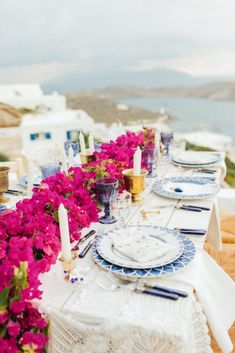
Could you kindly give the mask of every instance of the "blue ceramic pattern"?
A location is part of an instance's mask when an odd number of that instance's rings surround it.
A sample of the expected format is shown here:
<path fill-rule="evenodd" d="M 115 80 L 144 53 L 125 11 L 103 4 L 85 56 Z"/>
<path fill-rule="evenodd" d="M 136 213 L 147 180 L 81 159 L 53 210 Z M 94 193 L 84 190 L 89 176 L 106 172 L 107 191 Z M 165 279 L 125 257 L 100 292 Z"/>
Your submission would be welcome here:
<path fill-rule="evenodd" d="M 162 260 L 161 266 L 162 264 L 162 266 L 167 264 L 175 260 L 181 256 L 183 252 L 184 248 L 184 245 L 182 240 L 179 235 L 179 231 L 170 229 L 168 228 L 151 225 L 129 225 L 125 226 L 119 227 L 112 229 L 111 233 L 112 232 L 113 232 L 124 229 L 124 233 L 125 231 L 125 227 L 126 229 L 135 228 L 139 227 L 139 230 L 144 231 L 149 228 L 151 232 L 156 230 L 156 233 L 160 231 L 166 233 L 171 234 L 177 238 L 179 243 L 179 249 L 177 253 L 175 254 L 173 258 L 166 260 Z M 106 232 L 106 233 L 98 238 L 96 244 L 96 249 L 102 258 L 104 258 L 108 261 L 112 262 L 112 259 L 108 257 L 106 253 L 104 256 L 102 249 L 100 245 L 101 242 L 103 237 L 108 236 L 106 235 L 110 232 Z M 115 259 L 115 264 L 119 266 L 125 267 L 125 265 L 124 261 L 120 258 L 119 259 Z M 153 266 L 147 265 L 146 265 L 145 270 L 146 268 L 150 268 Z M 160 240 L 164 239 L 164 235 L 161 237 L 159 237 Z M 154 262 L 152 261 L 154 260 L 150 261 L 148 262 Z M 141 268 L 141 265 L 138 267 Z M 133 267 L 135 266 L 130 266 Z"/>
<path fill-rule="evenodd" d="M 183 177 L 179 176 L 181 177 L 174 177 L 158 180 L 153 184 L 152 188 L 154 192 L 162 196 L 175 199 L 206 199 L 212 197 L 217 193 L 218 193 L 220 189 L 220 185 L 216 185 L 213 192 L 209 193 L 203 193 L 194 195 L 190 194 L 181 193 L 171 190 L 173 191 L 169 191 L 165 189 L 164 190 L 164 185 L 168 183 L 168 182 L 175 183 L 186 183 L 202 185 L 213 183 L 214 182 L 209 181 L 208 178 L 198 177 L 186 177 L 188 176 Z"/>
<path fill-rule="evenodd" d="M 141 278 L 151 278 L 167 276 L 185 268 L 192 260 L 195 256 L 196 250 L 194 243 L 186 236 L 181 234 L 178 236 L 182 239 L 184 246 L 184 250 L 181 256 L 176 260 L 169 264 L 159 267 L 148 269 L 136 269 L 126 268 L 119 266 L 113 264 L 103 259 L 98 253 L 96 249 L 96 243 L 93 244 L 92 250 L 92 254 L 94 259 L 96 263 L 104 269 L 112 272 L 117 275 L 128 277 Z"/>

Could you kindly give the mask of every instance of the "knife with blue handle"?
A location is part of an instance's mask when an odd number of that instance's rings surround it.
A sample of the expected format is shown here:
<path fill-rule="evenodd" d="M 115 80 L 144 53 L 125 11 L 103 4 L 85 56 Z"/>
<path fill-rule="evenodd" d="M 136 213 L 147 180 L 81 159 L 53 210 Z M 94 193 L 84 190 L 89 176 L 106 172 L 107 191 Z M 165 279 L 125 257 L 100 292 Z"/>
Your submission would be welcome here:
<path fill-rule="evenodd" d="M 196 208 L 184 206 L 179 206 L 181 207 L 177 206 L 175 208 L 179 210 L 182 210 L 196 212 L 200 212 L 203 210 Z"/>
<path fill-rule="evenodd" d="M 164 292 L 179 295 L 177 296 L 182 297 L 184 298 L 188 297 L 188 293 L 182 290 L 176 289 L 165 287 L 161 285 L 155 284 L 155 285 L 150 288 L 152 288 L 158 290 L 160 290 Z"/>
<path fill-rule="evenodd" d="M 192 208 L 206 211 L 210 211 L 210 208 L 206 207 L 191 205 L 182 205 L 182 207 Z"/>
<path fill-rule="evenodd" d="M 146 289 L 138 288 L 138 287 L 134 290 L 138 293 L 146 294 L 149 295 L 156 296 L 172 300 L 178 300 L 179 298 L 179 296 L 177 294 L 164 292 L 165 291 L 154 289 Z"/>
<path fill-rule="evenodd" d="M 179 228 L 175 228 L 176 231 L 177 229 L 180 233 L 184 234 L 195 235 L 202 235 L 202 236 L 206 234 L 206 230 L 202 229 L 195 229 Z"/>
<path fill-rule="evenodd" d="M 217 172 L 216 170 L 208 169 L 203 169 L 202 167 L 202 169 L 195 171 L 201 173 L 213 174 Z"/>

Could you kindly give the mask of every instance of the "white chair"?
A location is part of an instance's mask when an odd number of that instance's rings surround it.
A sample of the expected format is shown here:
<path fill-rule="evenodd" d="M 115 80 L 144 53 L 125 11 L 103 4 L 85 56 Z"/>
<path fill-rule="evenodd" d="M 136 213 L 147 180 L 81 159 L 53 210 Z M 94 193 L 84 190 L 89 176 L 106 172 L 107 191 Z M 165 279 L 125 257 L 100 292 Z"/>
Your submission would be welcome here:
<path fill-rule="evenodd" d="M 12 161 L 0 162 L 0 167 L 9 167 L 11 173 L 16 173 L 17 179 L 18 179 L 27 173 L 26 172 L 26 171 L 24 163 L 22 158 L 17 158 L 16 160 Z"/>

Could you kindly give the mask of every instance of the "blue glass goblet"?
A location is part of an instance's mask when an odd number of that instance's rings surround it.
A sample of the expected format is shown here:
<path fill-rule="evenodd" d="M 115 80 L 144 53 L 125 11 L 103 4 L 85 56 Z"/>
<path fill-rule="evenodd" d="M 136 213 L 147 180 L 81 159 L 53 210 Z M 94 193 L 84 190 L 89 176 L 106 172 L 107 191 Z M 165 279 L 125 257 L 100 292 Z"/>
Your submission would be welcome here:
<path fill-rule="evenodd" d="M 95 151 L 97 152 L 101 152 L 102 150 L 101 145 L 102 147 L 103 142 L 96 142 L 94 143 L 95 147 Z"/>
<path fill-rule="evenodd" d="M 44 164 L 46 165 L 41 166 L 41 170 L 43 179 L 49 176 L 51 176 L 59 172 L 60 172 L 61 168 L 61 165 L 58 163 L 50 163 L 48 164 Z"/>
<path fill-rule="evenodd" d="M 144 148 L 143 152 L 142 150 L 142 155 L 144 166 L 147 170 L 148 172 L 146 176 L 147 178 L 151 178 L 156 176 L 155 170 L 156 162 L 156 152 L 155 148 Z"/>
<path fill-rule="evenodd" d="M 116 192 L 118 183 L 117 179 L 108 177 L 104 177 L 99 179 L 95 181 L 95 187 L 96 195 L 98 200 L 104 207 L 104 216 L 103 216 L 99 218 L 99 222 L 105 224 L 111 224 L 116 222 L 117 221 L 115 217 L 111 215 L 110 209 L 110 205 L 113 200 L 114 197 Z"/>
<path fill-rule="evenodd" d="M 164 147 L 164 151 L 166 156 L 170 155 L 169 154 L 169 147 L 173 139 L 173 132 L 165 131 L 166 132 L 161 132 L 161 142 L 163 143 Z"/>
<path fill-rule="evenodd" d="M 78 154 L 79 150 L 79 148 L 78 141 L 74 141 L 68 140 L 64 142 L 64 146 L 65 152 L 68 158 L 68 153 L 70 146 L 72 147 L 73 151 L 73 155 L 74 157 Z"/>

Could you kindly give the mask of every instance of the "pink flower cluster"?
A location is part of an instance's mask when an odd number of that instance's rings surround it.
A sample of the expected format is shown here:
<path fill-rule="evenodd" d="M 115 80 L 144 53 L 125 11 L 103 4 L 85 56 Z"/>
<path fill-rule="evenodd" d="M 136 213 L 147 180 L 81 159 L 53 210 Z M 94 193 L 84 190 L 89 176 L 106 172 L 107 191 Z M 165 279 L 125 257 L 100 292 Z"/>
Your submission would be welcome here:
<path fill-rule="evenodd" d="M 82 228 L 87 227 L 98 219 L 98 209 L 94 194 L 94 181 L 99 177 L 110 176 L 119 179 L 120 192 L 124 187 L 122 171 L 133 166 L 133 155 L 137 147 L 154 146 L 154 130 L 145 129 L 138 133 L 128 132 L 107 144 L 102 144 L 102 153 L 95 153 L 96 160 L 79 168 L 70 168 L 68 175 L 60 173 L 44 179 L 38 188 L 34 190 L 32 198 L 18 202 L 14 211 L 6 211 L 0 214 L 0 353 L 16 353 L 20 352 L 43 353 L 47 340 L 47 322 L 33 302 L 34 298 L 40 300 L 42 293 L 39 289 L 40 284 L 39 275 L 44 272 L 49 271 L 51 264 L 56 262 L 61 247 L 58 220 L 58 207 L 62 202 L 68 211 L 69 226 L 71 241 L 79 240 Z"/>
<path fill-rule="evenodd" d="M 108 143 L 101 144 L 102 152 L 98 153 L 95 153 L 96 161 L 89 164 L 88 169 L 96 166 L 96 171 L 101 165 L 104 172 L 111 176 L 116 178 L 119 182 L 119 189 L 121 192 L 124 188 L 124 179 L 122 173 L 122 171 L 129 168 L 133 168 L 133 156 L 138 146 L 142 149 L 147 148 L 154 147 L 155 143 L 155 131 L 152 129 L 143 128 L 143 130 L 139 132 L 132 132 L 128 131 L 124 134 L 118 137 L 115 141 L 111 141 Z"/>
<path fill-rule="evenodd" d="M 68 175 L 59 173 L 44 180 L 38 189 L 35 189 L 31 199 L 25 199 L 16 204 L 16 210 L 0 214 L 0 333 L 0 353 L 28 351 L 37 353 L 42 352 L 47 341 L 47 336 L 43 333 L 47 323 L 36 307 L 32 305 L 31 300 L 41 298 L 39 274 L 50 269 L 51 264 L 55 263 L 61 247 L 58 220 L 58 208 L 61 202 L 67 208 L 68 214 L 71 242 L 80 238 L 80 232 L 83 227 L 88 227 L 90 223 L 97 220 L 98 210 L 97 206 L 85 184 L 87 175 L 79 167 L 70 170 Z"/>

